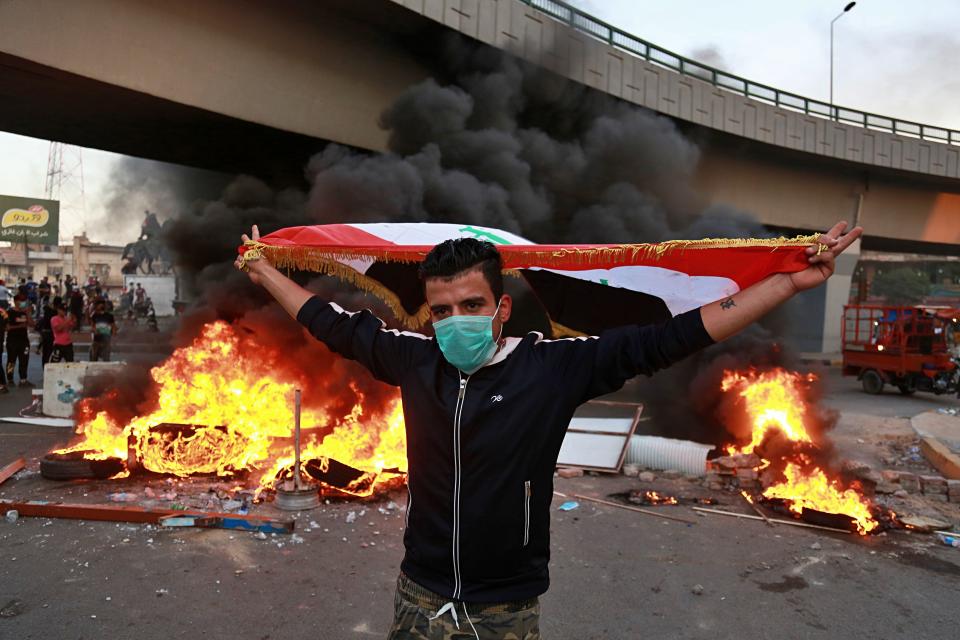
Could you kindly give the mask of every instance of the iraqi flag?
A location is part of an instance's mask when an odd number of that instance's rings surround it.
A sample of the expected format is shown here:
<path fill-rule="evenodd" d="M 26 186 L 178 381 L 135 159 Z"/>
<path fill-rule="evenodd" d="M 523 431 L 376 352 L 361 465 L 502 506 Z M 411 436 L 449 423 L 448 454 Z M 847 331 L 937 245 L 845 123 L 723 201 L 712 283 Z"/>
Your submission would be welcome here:
<path fill-rule="evenodd" d="M 505 273 L 523 278 L 547 315 L 554 335 L 594 334 L 626 323 L 641 324 L 662 322 L 672 316 L 730 296 L 772 274 L 801 271 L 808 266 L 805 248 L 816 244 L 817 236 L 764 239 L 715 239 L 638 244 L 582 245 L 538 245 L 509 232 L 482 226 L 435 223 L 372 223 L 305 226 L 281 229 L 239 248 L 239 253 L 258 248 L 277 268 L 292 268 L 334 276 L 382 299 L 406 328 L 417 329 L 429 322 L 429 313 L 416 272 L 417 266 L 434 245 L 452 238 L 471 237 L 494 243 L 502 255 Z"/>

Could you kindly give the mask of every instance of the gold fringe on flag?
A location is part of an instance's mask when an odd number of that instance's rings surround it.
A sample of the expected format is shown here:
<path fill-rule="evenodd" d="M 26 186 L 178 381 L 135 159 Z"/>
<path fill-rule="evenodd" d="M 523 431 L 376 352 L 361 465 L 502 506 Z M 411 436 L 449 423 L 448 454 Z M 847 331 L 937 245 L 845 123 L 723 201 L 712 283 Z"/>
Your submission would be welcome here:
<path fill-rule="evenodd" d="M 820 234 L 765 239 L 749 238 L 729 238 L 690 240 L 673 240 L 655 243 L 586 246 L 510 245 L 511 250 L 503 253 L 504 267 L 508 269 L 522 268 L 526 264 L 549 260 L 565 260 L 573 266 L 584 267 L 642 259 L 659 259 L 670 253 L 694 250 L 757 247 L 769 248 L 772 252 L 784 247 L 818 246 L 818 253 L 828 248 L 818 242 Z M 319 272 L 325 272 L 327 262 L 369 259 L 382 262 L 415 263 L 422 261 L 428 250 L 378 247 L 346 247 L 276 246 L 249 240 L 246 244 L 247 251 L 258 250 L 277 267 Z"/>
<path fill-rule="evenodd" d="M 346 247 L 276 246 L 256 241 L 246 241 L 245 251 L 240 258 L 241 269 L 245 266 L 245 260 L 255 260 L 264 255 L 275 267 L 314 272 L 335 277 L 381 299 L 400 322 L 408 328 L 415 329 L 423 326 L 431 318 L 429 309 L 425 303 L 413 314 L 407 313 L 396 294 L 377 280 L 361 273 L 343 262 L 354 260 L 370 260 L 382 262 L 417 263 L 423 260 L 428 250 L 372 247 Z M 764 239 L 746 238 L 686 240 L 675 240 L 653 243 L 587 246 L 510 245 L 512 251 L 503 253 L 505 275 L 519 276 L 522 265 L 559 260 L 581 267 L 609 265 L 641 259 L 659 259 L 668 254 L 679 251 L 752 247 L 765 247 L 773 251 L 785 247 L 818 246 L 818 254 L 828 248 L 819 242 L 820 234 Z M 583 335 L 551 320 L 554 335 Z"/>

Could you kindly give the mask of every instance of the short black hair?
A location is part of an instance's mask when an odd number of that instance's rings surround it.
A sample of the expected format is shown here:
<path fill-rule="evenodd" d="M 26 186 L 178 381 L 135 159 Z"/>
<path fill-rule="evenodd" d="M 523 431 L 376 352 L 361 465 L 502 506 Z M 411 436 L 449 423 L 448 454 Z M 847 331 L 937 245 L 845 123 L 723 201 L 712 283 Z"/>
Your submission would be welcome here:
<path fill-rule="evenodd" d="M 503 294 L 502 257 L 493 243 L 472 238 L 458 238 L 445 241 L 434 246 L 421 263 L 418 271 L 420 279 L 425 282 L 429 278 L 453 279 L 464 272 L 478 267 L 493 292 L 495 303 Z"/>

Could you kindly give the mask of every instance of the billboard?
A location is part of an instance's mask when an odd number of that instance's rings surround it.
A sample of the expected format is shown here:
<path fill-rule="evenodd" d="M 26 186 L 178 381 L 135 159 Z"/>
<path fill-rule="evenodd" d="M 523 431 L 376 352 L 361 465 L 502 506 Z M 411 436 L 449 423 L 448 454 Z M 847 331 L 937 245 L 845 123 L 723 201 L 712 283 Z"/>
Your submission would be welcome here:
<path fill-rule="evenodd" d="M 0 241 L 20 243 L 57 245 L 59 230 L 59 201 L 0 195 Z"/>

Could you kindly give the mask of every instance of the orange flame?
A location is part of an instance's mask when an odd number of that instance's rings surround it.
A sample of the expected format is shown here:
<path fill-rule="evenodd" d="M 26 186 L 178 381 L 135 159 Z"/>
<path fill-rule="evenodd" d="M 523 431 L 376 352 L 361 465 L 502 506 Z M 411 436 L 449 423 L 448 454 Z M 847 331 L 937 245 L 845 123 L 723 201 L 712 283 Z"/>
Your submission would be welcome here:
<path fill-rule="evenodd" d="M 646 501 L 651 504 L 661 504 L 674 505 L 678 504 L 678 499 L 675 497 L 662 495 L 654 491 L 645 491 L 644 496 Z"/>
<path fill-rule="evenodd" d="M 763 372 L 752 371 L 745 373 L 726 371 L 722 383 L 722 390 L 736 392 L 742 400 L 751 422 L 752 429 L 750 443 L 742 447 L 728 446 L 727 451 L 729 455 L 753 453 L 774 430 L 791 442 L 816 446 L 808 428 L 807 404 L 803 394 L 803 385 L 817 380 L 813 374 L 802 374 L 778 368 Z M 796 451 L 784 469 L 784 480 L 767 488 L 763 493 L 764 497 L 784 499 L 791 510 L 799 514 L 806 508 L 828 513 L 843 514 L 853 518 L 861 534 L 866 534 L 880 526 L 872 516 L 870 503 L 852 488 L 845 487 L 837 480 L 833 480 L 802 451 Z M 760 470 L 770 466 L 771 461 L 761 458 Z M 745 497 L 752 502 L 749 496 L 743 491 Z"/>
<path fill-rule="evenodd" d="M 778 430 L 789 440 L 797 442 L 813 442 L 805 425 L 806 413 L 806 405 L 801 394 L 801 383 L 812 382 L 817 378 L 812 374 L 805 375 L 777 368 L 760 373 L 752 371 L 746 374 L 730 371 L 725 372 L 721 387 L 724 392 L 732 390 L 738 392 L 746 406 L 746 410 L 752 421 L 752 437 L 750 443 L 741 448 L 728 447 L 728 454 L 742 453 L 746 454 L 753 453 L 771 430 Z"/>
<path fill-rule="evenodd" d="M 177 349 L 168 359 L 150 371 L 157 386 L 156 408 L 121 426 L 105 412 L 92 413 L 88 400 L 81 400 L 77 409 L 79 442 L 57 452 L 88 451 L 86 457 L 96 459 L 111 457 L 127 459 L 130 446 L 145 470 L 175 475 L 212 474 L 226 478 L 241 472 L 250 472 L 263 488 L 272 486 L 278 472 L 293 465 L 294 390 L 299 384 L 295 373 L 283 368 L 279 355 L 266 352 L 252 337 L 242 336 L 224 321 L 207 324 L 191 345 Z M 365 411 L 363 395 L 351 385 L 351 393 L 359 399 L 346 416 L 330 415 L 327 406 L 304 408 L 300 421 L 303 426 L 302 460 L 326 456 L 374 475 L 386 469 L 406 470 L 405 435 L 401 403 L 398 395 L 389 402 L 386 410 L 372 415 Z M 375 483 L 367 488 L 372 494 Z"/>
<path fill-rule="evenodd" d="M 819 467 L 803 468 L 791 462 L 784 468 L 785 481 L 768 487 L 762 494 L 768 498 L 780 498 L 786 500 L 791 511 L 800 514 L 804 508 L 817 510 L 822 512 L 847 515 L 855 520 L 858 530 L 862 534 L 868 533 L 878 527 L 879 523 L 874 519 L 869 506 L 861 495 L 850 488 L 843 488 L 836 480 L 830 480 Z"/>

